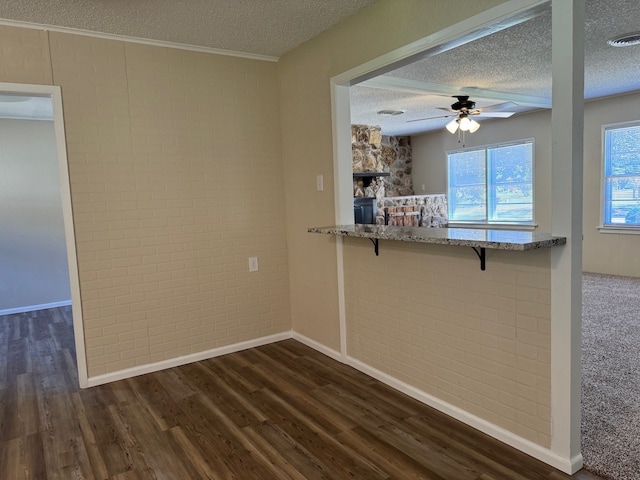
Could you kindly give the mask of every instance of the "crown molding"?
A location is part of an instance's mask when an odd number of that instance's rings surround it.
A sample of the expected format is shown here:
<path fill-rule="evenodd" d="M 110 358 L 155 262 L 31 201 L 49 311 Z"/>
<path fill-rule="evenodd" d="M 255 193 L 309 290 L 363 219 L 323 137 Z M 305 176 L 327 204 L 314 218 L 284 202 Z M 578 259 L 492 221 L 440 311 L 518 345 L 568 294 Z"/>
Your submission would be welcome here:
<path fill-rule="evenodd" d="M 66 27 L 55 26 L 5 19 L 0 18 L 0 26 L 4 26 L 33 29 L 45 31 L 85 36 L 117 41 L 184 50 L 220 55 L 230 56 L 268 62 L 277 62 L 279 57 L 270 56 L 205 47 L 194 45 L 184 44 L 151 39 L 147 39 L 123 35 L 104 33 Z"/>

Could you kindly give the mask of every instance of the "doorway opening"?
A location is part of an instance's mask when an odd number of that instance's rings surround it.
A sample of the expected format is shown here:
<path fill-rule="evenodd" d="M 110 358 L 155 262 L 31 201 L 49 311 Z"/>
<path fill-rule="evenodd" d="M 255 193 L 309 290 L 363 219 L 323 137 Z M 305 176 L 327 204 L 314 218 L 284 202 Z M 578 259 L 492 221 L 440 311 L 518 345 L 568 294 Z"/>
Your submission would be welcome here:
<path fill-rule="evenodd" d="M 68 166 L 65 137 L 61 93 L 60 87 L 54 86 L 0 83 L 0 99 L 5 112 L 2 121 L 6 162 L 0 182 L 8 188 L 2 190 L 7 199 L 0 219 L 4 218 L 4 228 L 9 232 L 2 240 L 14 254 L 3 255 L 3 284 L 6 297 L 0 305 L 0 314 L 9 314 L 71 305 L 79 385 L 87 387 L 87 374 L 82 315 Z M 25 142 L 33 142 L 22 146 L 26 154 L 16 160 L 12 154 Z M 25 188 L 33 193 L 24 192 Z"/>

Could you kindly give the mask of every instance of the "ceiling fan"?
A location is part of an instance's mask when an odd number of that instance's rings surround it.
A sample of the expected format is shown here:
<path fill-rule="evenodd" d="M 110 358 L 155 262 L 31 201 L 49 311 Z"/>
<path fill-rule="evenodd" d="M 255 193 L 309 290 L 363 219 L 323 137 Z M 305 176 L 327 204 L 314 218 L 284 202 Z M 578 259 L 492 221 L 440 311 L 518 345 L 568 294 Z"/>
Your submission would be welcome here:
<path fill-rule="evenodd" d="M 453 134 L 459 129 L 463 131 L 475 132 L 481 125 L 470 116 L 475 116 L 487 118 L 508 118 L 516 113 L 513 111 L 507 111 L 517 105 L 512 102 L 507 102 L 480 108 L 475 107 L 476 103 L 468 98 L 470 96 L 456 95 L 457 102 L 453 103 L 449 109 L 439 107 L 437 108 L 451 113 L 440 116 L 408 120 L 407 123 L 412 122 L 443 118 L 456 117 L 446 125 L 447 130 Z"/>

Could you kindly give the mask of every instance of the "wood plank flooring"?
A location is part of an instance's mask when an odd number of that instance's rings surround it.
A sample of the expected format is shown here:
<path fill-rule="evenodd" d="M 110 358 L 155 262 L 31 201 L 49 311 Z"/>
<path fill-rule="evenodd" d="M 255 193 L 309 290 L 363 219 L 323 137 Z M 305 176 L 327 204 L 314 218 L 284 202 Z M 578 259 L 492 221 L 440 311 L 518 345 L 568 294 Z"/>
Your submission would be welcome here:
<path fill-rule="evenodd" d="M 70 307 L 54 309 L 0 317 L 0 480 L 39 479 L 171 480 L 202 479 L 275 480 L 340 479 L 525 480 L 598 479 L 584 470 L 571 478 L 390 388 L 295 341 L 290 340 L 81 391 L 77 385 Z"/>

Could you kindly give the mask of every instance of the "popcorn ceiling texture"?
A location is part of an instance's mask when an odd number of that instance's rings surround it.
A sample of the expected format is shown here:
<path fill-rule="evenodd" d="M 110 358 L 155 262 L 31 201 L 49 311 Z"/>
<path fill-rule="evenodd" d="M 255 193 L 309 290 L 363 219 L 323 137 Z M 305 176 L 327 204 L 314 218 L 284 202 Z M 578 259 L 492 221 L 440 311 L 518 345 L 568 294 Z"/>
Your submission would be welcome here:
<path fill-rule="evenodd" d="M 383 135 L 406 135 L 444 128 L 447 119 L 434 120 L 426 123 L 405 121 L 419 118 L 443 116 L 443 112 L 437 107 L 447 107 L 452 103 L 446 95 L 438 96 L 429 93 L 429 85 L 449 86 L 448 95 L 457 95 L 460 88 L 479 88 L 484 94 L 475 95 L 468 91 L 480 108 L 506 101 L 505 95 L 527 95 L 551 99 L 551 12 L 549 11 L 536 18 L 450 50 L 442 52 L 391 71 L 384 75 L 425 85 L 424 90 L 394 91 L 354 86 L 351 99 L 357 104 L 352 110 L 352 123 L 381 123 Z M 608 38 L 639 31 L 640 5 L 639 0 L 586 0 L 585 8 L 585 98 L 589 100 L 640 90 L 637 62 L 639 47 L 615 48 L 607 44 Z M 382 117 L 374 113 L 383 109 L 405 110 L 406 114 L 395 117 Z M 513 96 L 512 100 L 519 104 L 516 113 L 527 109 L 526 104 Z M 494 101 L 487 91 L 498 93 Z M 488 121 L 505 122 L 497 119 Z"/>
<path fill-rule="evenodd" d="M 310 39 L 363 8 L 373 4 L 376 0 L 275 0 L 267 1 L 245 0 L 173 0 L 100 1 L 58 0 L 46 1 L 3 0 L 0 4 L 0 19 L 79 29 L 203 47 L 277 57 Z M 446 120 L 406 123 L 410 119 L 443 116 L 440 107 L 447 107 L 453 102 L 446 96 L 455 94 L 459 88 L 471 87 L 501 94 L 493 100 L 490 94 L 474 96 L 479 108 L 505 101 L 503 95 L 532 95 L 551 99 L 551 42 L 550 15 L 548 11 L 540 17 L 387 73 L 391 77 L 452 87 L 444 94 L 428 94 L 430 89 L 402 92 L 355 86 L 352 90 L 352 119 L 353 123 L 374 124 L 381 121 L 384 135 L 409 135 L 445 127 Z M 612 48 L 605 42 L 608 38 L 638 30 L 637 20 L 640 16 L 640 3 L 636 0 L 588 0 L 585 7 L 585 95 L 587 99 L 615 95 L 640 89 L 640 77 L 637 73 L 637 48 Z M 382 109 L 407 110 L 404 116 L 382 118 L 375 113 Z M 519 113 L 531 108 L 523 103 L 513 110 Z M 351 46 L 360 40 L 355 37 L 349 40 Z"/>
<path fill-rule="evenodd" d="M 278 57 L 377 0 L 275 0 L 270 1 L 240 0 L 127 0 L 102 1 L 98 0 L 64 0 L 42 1 L 4 0 L 0 3 L 0 18 L 63 27 L 206 47 L 218 49 Z"/>

